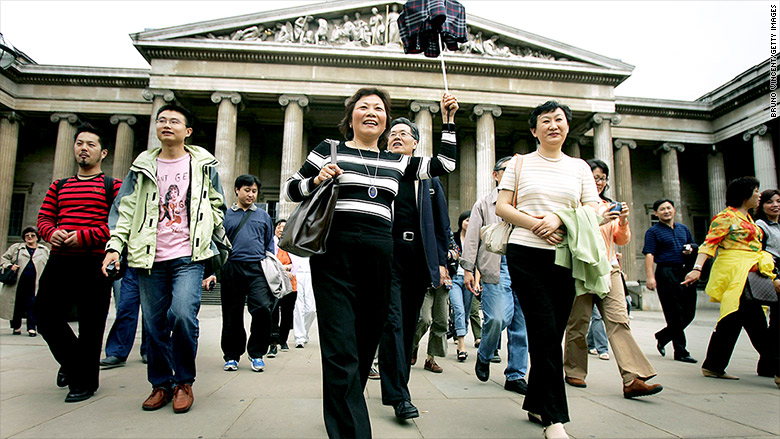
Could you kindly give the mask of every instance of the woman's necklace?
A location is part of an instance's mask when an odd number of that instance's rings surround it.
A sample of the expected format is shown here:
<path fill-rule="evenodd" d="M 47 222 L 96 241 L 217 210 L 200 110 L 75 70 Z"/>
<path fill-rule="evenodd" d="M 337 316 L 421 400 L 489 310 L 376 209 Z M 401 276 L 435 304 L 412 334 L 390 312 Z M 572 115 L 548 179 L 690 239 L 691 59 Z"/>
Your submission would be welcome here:
<path fill-rule="evenodd" d="M 367 173 L 369 180 L 370 185 L 368 189 L 368 193 L 369 197 L 373 199 L 377 197 L 378 193 L 377 187 L 375 186 L 375 182 L 378 172 L 378 165 L 380 156 L 378 151 L 377 154 L 377 158 L 376 160 L 374 176 L 372 178 L 362 153 L 361 148 L 356 148 L 358 151 Z"/>

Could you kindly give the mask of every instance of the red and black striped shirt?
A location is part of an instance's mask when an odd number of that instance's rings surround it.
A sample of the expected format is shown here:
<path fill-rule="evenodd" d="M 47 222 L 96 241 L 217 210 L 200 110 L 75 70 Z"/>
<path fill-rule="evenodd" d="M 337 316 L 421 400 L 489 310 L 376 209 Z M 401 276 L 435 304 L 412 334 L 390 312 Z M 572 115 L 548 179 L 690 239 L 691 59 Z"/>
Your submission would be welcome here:
<path fill-rule="evenodd" d="M 60 185 L 59 194 L 57 180 L 51 184 L 46 194 L 39 213 L 37 223 L 40 235 L 44 240 L 49 241 L 55 230 L 76 231 L 80 247 L 74 247 L 52 246 L 52 254 L 65 255 L 104 254 L 105 246 L 110 236 L 108 225 L 108 216 L 110 209 L 106 196 L 104 174 L 88 180 L 80 180 L 75 176 L 69 177 Z M 114 179 L 113 186 L 114 193 L 112 199 L 115 199 L 122 183 L 120 179 Z"/>

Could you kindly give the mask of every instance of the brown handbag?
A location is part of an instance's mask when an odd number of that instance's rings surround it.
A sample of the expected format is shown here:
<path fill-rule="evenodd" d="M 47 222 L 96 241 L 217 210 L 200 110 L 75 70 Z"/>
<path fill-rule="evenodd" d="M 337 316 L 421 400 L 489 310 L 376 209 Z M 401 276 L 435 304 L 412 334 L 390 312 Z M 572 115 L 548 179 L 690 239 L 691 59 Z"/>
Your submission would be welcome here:
<path fill-rule="evenodd" d="M 772 279 L 756 272 L 749 272 L 743 293 L 745 301 L 766 305 L 770 305 L 778 303 L 778 295 L 774 287 Z"/>
<path fill-rule="evenodd" d="M 326 252 L 326 244 L 339 192 L 338 179 L 334 177 L 324 181 L 310 196 L 300 203 L 289 217 L 283 234 L 278 246 L 289 253 L 302 257 L 309 257 L 316 254 L 322 254 Z M 338 141 L 327 139 L 331 146 L 331 163 L 336 163 Z"/>
<path fill-rule="evenodd" d="M 485 247 L 488 251 L 502 255 L 506 254 L 508 242 L 515 226 L 508 222 L 502 220 L 498 222 L 483 226 L 480 230 L 481 240 L 485 243 Z M 514 170 L 515 172 L 515 188 L 512 205 L 516 208 L 517 202 L 517 194 L 519 187 L 519 174 L 522 167 L 523 158 L 521 154 L 516 154 L 516 158 Z"/>

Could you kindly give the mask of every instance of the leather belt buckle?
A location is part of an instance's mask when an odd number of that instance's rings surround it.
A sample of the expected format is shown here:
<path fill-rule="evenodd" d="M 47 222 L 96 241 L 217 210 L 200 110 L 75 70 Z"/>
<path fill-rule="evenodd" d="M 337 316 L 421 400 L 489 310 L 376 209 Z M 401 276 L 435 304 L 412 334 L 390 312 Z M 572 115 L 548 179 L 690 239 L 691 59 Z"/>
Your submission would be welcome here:
<path fill-rule="evenodd" d="M 404 232 L 403 231 L 402 238 L 405 241 L 413 241 L 414 239 L 414 232 L 408 231 Z"/>

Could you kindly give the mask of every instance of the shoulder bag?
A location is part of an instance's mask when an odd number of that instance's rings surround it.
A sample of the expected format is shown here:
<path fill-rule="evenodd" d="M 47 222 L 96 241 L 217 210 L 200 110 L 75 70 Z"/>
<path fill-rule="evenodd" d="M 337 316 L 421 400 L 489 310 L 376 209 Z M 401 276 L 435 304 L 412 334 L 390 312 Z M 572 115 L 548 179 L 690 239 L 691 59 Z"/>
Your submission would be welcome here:
<path fill-rule="evenodd" d="M 267 282 L 270 288 L 272 293 L 276 298 L 280 299 L 293 291 L 291 280 L 287 275 L 287 271 L 277 257 L 270 252 L 266 252 L 265 258 L 261 262 L 261 266 Z"/>
<path fill-rule="evenodd" d="M 16 255 L 15 262 L 10 266 L 0 269 L 0 283 L 11 286 L 15 284 L 17 280 L 18 274 L 18 270 L 14 272 L 11 268 L 12 265 L 18 264 L 19 253 L 22 247 L 19 248 Z"/>
<path fill-rule="evenodd" d="M 313 194 L 300 203 L 289 217 L 278 246 L 287 252 L 302 257 L 310 257 L 316 254 L 322 254 L 326 252 L 326 242 L 330 229 L 339 191 L 339 186 L 336 177 L 323 181 Z M 336 163 L 338 141 L 327 139 L 331 146 L 331 163 Z"/>
<path fill-rule="evenodd" d="M 750 271 L 748 274 L 747 280 L 743 291 L 744 297 L 746 301 L 763 305 L 772 305 L 778 303 L 778 295 L 775 290 L 773 281 L 768 277 L 764 276 L 759 273 Z"/>
<path fill-rule="evenodd" d="M 502 220 L 502 221 L 484 226 L 480 229 L 481 238 L 485 245 L 488 251 L 502 255 L 506 254 L 507 247 L 510 236 L 515 227 L 513 224 Z M 515 188 L 512 205 L 516 208 L 517 202 L 517 194 L 519 186 L 519 177 L 523 159 L 521 154 L 516 154 L 517 159 L 515 163 Z"/>

